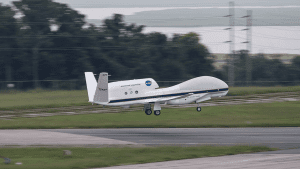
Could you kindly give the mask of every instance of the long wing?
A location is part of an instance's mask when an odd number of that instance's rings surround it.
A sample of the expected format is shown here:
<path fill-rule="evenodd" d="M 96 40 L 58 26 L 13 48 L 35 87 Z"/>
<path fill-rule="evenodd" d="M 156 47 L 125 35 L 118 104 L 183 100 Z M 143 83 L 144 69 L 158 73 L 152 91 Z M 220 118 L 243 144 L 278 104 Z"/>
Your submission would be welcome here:
<path fill-rule="evenodd" d="M 202 102 L 208 100 L 210 100 L 211 99 L 210 94 L 206 93 L 202 94 L 200 94 L 198 100 L 197 98 L 196 103 Z"/>
<path fill-rule="evenodd" d="M 163 98 L 157 98 L 147 99 L 142 102 L 148 103 L 153 102 L 163 102 L 171 100 L 184 98 L 189 96 L 193 95 L 193 93 L 189 93 L 184 95 L 178 96 L 174 96 Z"/>

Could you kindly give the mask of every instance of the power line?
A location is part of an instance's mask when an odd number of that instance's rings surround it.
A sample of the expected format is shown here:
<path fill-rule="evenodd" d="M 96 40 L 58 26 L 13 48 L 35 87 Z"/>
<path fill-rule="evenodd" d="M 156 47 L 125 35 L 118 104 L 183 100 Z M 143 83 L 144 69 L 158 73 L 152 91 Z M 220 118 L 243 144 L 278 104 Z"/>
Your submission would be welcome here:
<path fill-rule="evenodd" d="M 263 22 L 269 24 L 267 25 L 263 25 L 266 26 L 282 26 L 282 23 L 274 23 L 266 22 L 264 19 Z M 298 23 L 293 23 L 293 26 L 297 25 L 298 27 L 300 25 L 300 21 L 299 23 L 300 19 L 299 21 L 298 19 Z M 284 24 L 288 24 L 290 23 L 286 23 Z M 286 21 L 288 20 L 283 20 Z"/>
<path fill-rule="evenodd" d="M 75 47 L 57 48 L 39 48 L 39 50 L 47 50 L 58 51 L 71 50 L 88 49 L 124 49 L 122 48 L 136 49 L 146 47 L 198 47 L 194 45 L 178 45 L 174 44 L 176 45 L 163 45 L 165 46 L 159 45 L 149 45 L 133 46 L 108 46 L 90 47 Z M 32 48 L 0 48 L 0 51 L 20 50 L 32 50 Z M 215 45 L 221 45 L 219 44 L 211 44 L 212 46 Z M 204 45 L 206 44 L 201 44 Z"/>
<path fill-rule="evenodd" d="M 23 38 L 27 38 L 31 39 L 29 38 L 45 37 L 60 38 L 64 37 L 69 38 L 79 38 L 92 37 L 96 38 L 100 37 L 104 37 L 103 35 L 104 34 L 91 34 L 87 35 L 41 35 L 37 36 L 39 35 L 35 35 L 27 36 L 29 35 L 21 36 L 0 36 L 0 39 L 6 39 Z M 196 31 L 201 33 L 206 32 L 224 32 L 222 31 L 210 31 L 206 30 L 208 31 Z M 111 36 L 114 35 L 123 35 L 121 34 L 108 34 Z M 108 36 L 104 36 L 106 37 L 110 37 Z M 144 34 L 147 35 L 147 33 Z M 102 33 L 101 31 L 100 33 Z M 179 33 L 180 35 L 180 32 Z"/>
<path fill-rule="evenodd" d="M 254 35 L 252 36 L 259 37 L 263 37 L 269 39 L 273 39 L 286 40 L 296 40 L 296 41 L 300 40 L 300 39 L 284 38 L 279 38 L 275 36 L 265 36 L 261 34 L 259 35 L 261 36 Z M 254 34 L 258 34 L 260 33 L 256 33 Z"/>
<path fill-rule="evenodd" d="M 162 19 L 164 18 L 160 19 L 162 18 L 154 19 L 142 19 L 145 20 L 201 20 L 205 19 L 205 20 L 213 18 L 217 18 L 222 19 L 223 16 L 208 16 L 206 17 L 189 18 L 168 18 Z"/>
<path fill-rule="evenodd" d="M 268 19 L 269 20 L 273 20 L 269 18 L 266 19 L 253 19 L 253 21 L 259 21 L 263 22 L 265 24 L 269 24 L 267 25 L 263 25 L 266 26 L 282 26 L 281 23 L 282 25 L 283 21 L 298 21 L 294 23 L 293 23 L 295 27 L 296 24 L 296 26 L 300 25 L 300 19 L 283 19 L 279 20 L 282 22 L 280 23 L 277 22 L 279 21 L 272 22 L 274 23 L 265 21 Z M 240 25 L 242 25 L 242 22 L 238 21 L 236 22 Z M 285 22 L 285 24 L 290 24 L 286 22 Z M 252 22 L 254 23 L 256 22 Z"/>
<path fill-rule="evenodd" d="M 298 49 L 294 48 L 296 49 L 286 48 L 276 47 L 272 46 L 258 45 L 254 44 L 253 46 L 258 46 L 272 49 L 276 49 L 287 50 L 300 50 Z"/>
<path fill-rule="evenodd" d="M 235 35 L 235 37 L 245 40 L 246 40 L 246 38 Z"/>
<path fill-rule="evenodd" d="M 77 38 L 92 37 L 97 38 L 98 36 L 100 37 L 104 37 L 102 33 L 104 32 L 99 32 L 99 34 L 95 34 L 81 35 L 28 35 L 12 36 L 0 36 L 0 40 L 2 37 L 2 39 L 17 38 L 28 38 L 45 37 L 56 37 L 60 38 L 62 37 Z M 213 30 L 215 31 L 209 30 L 199 30 L 195 32 L 197 32 L 201 33 L 200 34 L 204 32 L 223 32 L 225 31 L 221 29 L 219 30 Z M 177 31 L 178 34 L 182 34 L 186 33 L 186 31 Z M 121 35 L 123 34 L 112 33 L 114 34 L 110 33 L 109 32 L 110 37 L 112 35 Z M 147 33 L 143 33 L 146 34 L 147 36 Z"/>
<path fill-rule="evenodd" d="M 300 29 L 296 30 L 285 29 L 281 29 L 270 27 L 269 26 L 265 28 L 278 30 L 293 31 L 300 31 Z M 278 27 L 280 26 L 275 26 Z M 290 27 L 290 26 L 289 25 L 289 27 Z"/>

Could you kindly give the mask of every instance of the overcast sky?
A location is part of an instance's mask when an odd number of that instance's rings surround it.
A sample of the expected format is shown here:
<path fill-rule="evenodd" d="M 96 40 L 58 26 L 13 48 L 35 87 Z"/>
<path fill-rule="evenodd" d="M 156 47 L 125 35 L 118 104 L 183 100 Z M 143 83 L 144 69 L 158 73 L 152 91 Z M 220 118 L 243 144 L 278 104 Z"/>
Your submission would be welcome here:
<path fill-rule="evenodd" d="M 187 0 L 143 0 L 84 0 L 86 1 L 80 0 L 56 0 L 54 1 L 68 4 L 74 8 L 116 8 L 123 7 L 127 8 L 134 7 L 183 7 L 204 6 L 228 6 L 229 0 Z M 300 6 L 300 0 L 235 0 L 235 4 L 239 6 L 284 6 L 295 5 Z M 1 0 L 1 3 L 8 4 L 13 0 Z"/>

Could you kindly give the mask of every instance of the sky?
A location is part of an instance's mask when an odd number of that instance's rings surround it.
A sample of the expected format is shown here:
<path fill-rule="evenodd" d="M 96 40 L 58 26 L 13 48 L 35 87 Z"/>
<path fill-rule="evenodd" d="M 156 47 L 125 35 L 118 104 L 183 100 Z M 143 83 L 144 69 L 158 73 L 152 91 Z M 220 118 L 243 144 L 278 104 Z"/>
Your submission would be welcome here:
<path fill-rule="evenodd" d="M 189 7 L 212 6 L 228 6 L 229 0 L 209 0 L 211 1 L 205 0 L 150 0 L 152 1 L 146 0 L 84 0 L 86 1 L 80 0 L 54 0 L 57 2 L 69 4 L 72 8 L 121 8 L 144 7 Z M 236 0 L 235 3 L 236 5 L 245 6 L 283 6 L 296 5 L 300 5 L 300 0 Z M 1 2 L 5 4 L 9 4 L 13 0 L 1 0 Z"/>

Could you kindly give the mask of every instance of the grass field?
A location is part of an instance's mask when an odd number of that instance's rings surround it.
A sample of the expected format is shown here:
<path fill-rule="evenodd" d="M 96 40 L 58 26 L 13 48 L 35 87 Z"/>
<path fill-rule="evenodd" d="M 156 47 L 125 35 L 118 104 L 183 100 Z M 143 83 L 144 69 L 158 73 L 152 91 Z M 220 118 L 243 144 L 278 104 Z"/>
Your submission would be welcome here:
<path fill-rule="evenodd" d="M 24 92 L 18 91 L 4 91 L 0 92 L 0 110 L 28 109 L 41 108 L 63 107 L 76 106 L 82 106 L 89 105 L 88 100 L 87 91 L 85 90 L 66 91 L 60 90 L 55 91 L 39 90 L 32 90 Z M 300 86 L 292 86 L 290 87 L 235 87 L 229 88 L 228 96 L 239 96 L 255 94 L 273 93 L 280 92 L 300 92 Z"/>
<path fill-rule="evenodd" d="M 15 118 L 10 120 L 0 119 L 0 129 L 18 129 L 25 128 L 29 129 L 74 128 L 112 128 L 143 127 L 158 128 L 156 127 L 167 128 L 171 127 L 180 128 L 190 128 L 213 127 L 285 127 L 289 126 L 300 127 L 300 101 L 295 101 L 293 102 L 286 102 L 264 103 L 255 104 L 233 105 L 209 107 L 204 107 L 201 112 L 197 112 L 195 108 L 167 109 L 162 109 L 162 114 L 158 117 L 154 115 L 147 116 L 142 110 L 130 112 L 116 113 L 88 114 L 84 115 L 62 116 L 41 117 L 31 118 Z"/>
<path fill-rule="evenodd" d="M 242 96 L 254 94 L 265 94 L 270 93 L 287 92 L 300 92 L 300 86 L 289 86 L 287 87 L 235 87 L 229 88 L 228 96 Z"/>
<path fill-rule="evenodd" d="M 12 160 L 10 164 L 5 164 L 0 161 L 0 168 L 11 169 L 39 169 L 43 168 L 52 169 L 80 169 L 87 168 L 104 167 L 120 165 L 136 164 L 184 159 L 230 155 L 275 150 L 277 149 L 260 146 L 229 146 L 215 147 L 211 146 L 189 147 L 157 147 L 135 148 L 0 148 L 0 155 L 10 158 Z M 72 151 L 72 156 L 63 156 L 63 150 L 66 149 Z M 21 162 L 23 165 L 15 165 L 16 162 Z"/>
<path fill-rule="evenodd" d="M 76 90 L 72 91 L 62 90 L 51 91 L 43 90 L 32 90 L 30 91 L 23 92 L 19 91 L 15 91 L 5 92 L 0 93 L 0 110 L 26 109 L 41 108 L 61 107 L 68 106 L 79 106 L 90 105 L 90 103 L 88 103 L 88 99 L 87 92 L 83 90 Z"/>

